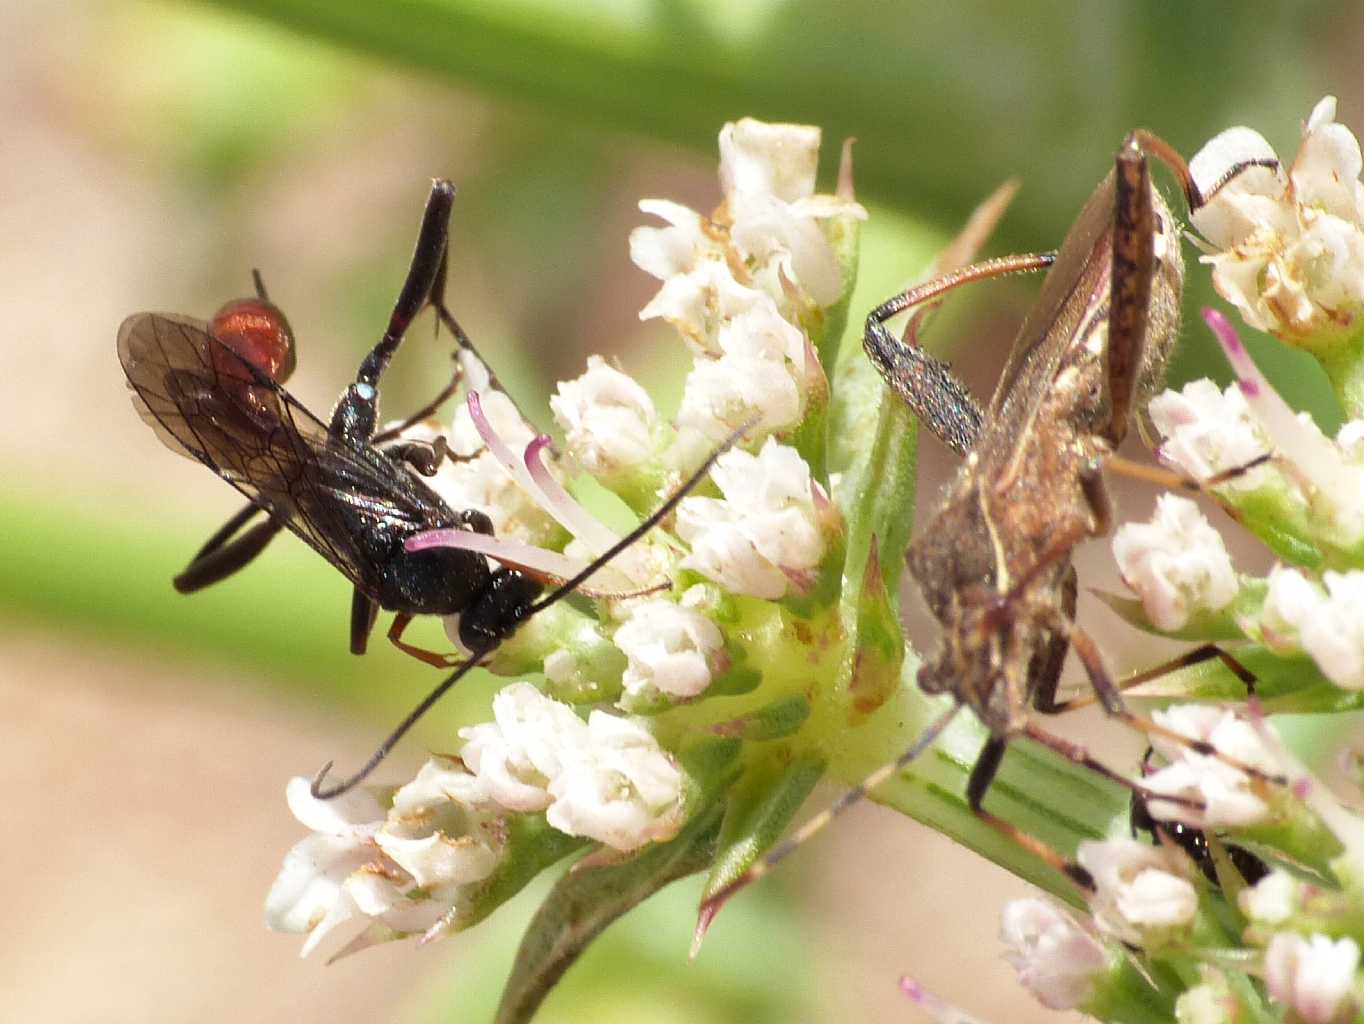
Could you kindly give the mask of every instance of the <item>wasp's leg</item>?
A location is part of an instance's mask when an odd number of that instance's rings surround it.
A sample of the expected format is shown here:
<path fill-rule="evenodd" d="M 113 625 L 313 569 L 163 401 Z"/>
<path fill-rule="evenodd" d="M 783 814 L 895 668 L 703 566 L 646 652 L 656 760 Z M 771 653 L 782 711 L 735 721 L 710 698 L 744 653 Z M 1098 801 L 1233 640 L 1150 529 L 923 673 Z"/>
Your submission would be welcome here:
<path fill-rule="evenodd" d="M 864 329 L 864 350 L 882 377 L 929 430 L 956 453 L 964 455 L 974 447 L 980 433 L 983 413 L 978 403 L 946 363 L 928 354 L 917 342 L 914 320 L 903 339 L 896 339 L 885 323 L 900 313 L 934 299 L 964 284 L 1012 273 L 1046 268 L 1054 262 L 1054 253 L 996 259 L 965 267 L 907 290 L 879 305 L 868 315 Z"/>
<path fill-rule="evenodd" d="M 448 458 L 456 460 L 455 456 L 450 455 L 445 436 L 439 434 L 434 441 L 406 440 L 389 443 L 383 449 L 385 454 L 409 465 L 419 474 L 425 477 L 434 476 L 442 461 Z"/>
<path fill-rule="evenodd" d="M 401 639 L 403 633 L 414 617 L 410 614 L 400 613 L 395 616 L 387 635 L 389 640 L 401 651 L 429 665 L 439 668 L 449 668 L 461 665 L 466 660 L 463 656 L 456 654 L 445 655 L 407 643 Z"/>
<path fill-rule="evenodd" d="M 224 524 L 204 545 L 195 556 L 188 567 L 173 578 L 173 585 L 179 593 L 192 593 L 230 576 L 254 559 L 283 528 L 281 523 L 273 519 L 269 519 L 234 537 L 247 522 L 263 509 L 254 504 L 248 504 Z"/>
<path fill-rule="evenodd" d="M 379 608 L 378 604 L 362 592 L 358 587 L 353 590 L 350 621 L 350 649 L 352 654 L 363 655 L 367 649 L 368 638 L 378 614 Z"/>

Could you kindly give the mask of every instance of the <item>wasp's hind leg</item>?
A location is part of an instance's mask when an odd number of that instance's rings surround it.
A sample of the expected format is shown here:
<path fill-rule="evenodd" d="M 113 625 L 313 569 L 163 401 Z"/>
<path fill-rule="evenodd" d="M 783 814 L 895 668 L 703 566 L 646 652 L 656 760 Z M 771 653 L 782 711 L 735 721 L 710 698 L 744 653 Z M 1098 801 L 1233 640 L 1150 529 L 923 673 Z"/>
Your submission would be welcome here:
<path fill-rule="evenodd" d="M 186 569 L 173 578 L 173 586 L 178 592 L 188 594 L 213 584 L 235 573 L 255 558 L 284 527 L 273 518 L 258 524 L 243 533 L 236 535 L 254 516 L 265 511 L 253 503 L 245 506 L 216 531 L 195 555 Z"/>

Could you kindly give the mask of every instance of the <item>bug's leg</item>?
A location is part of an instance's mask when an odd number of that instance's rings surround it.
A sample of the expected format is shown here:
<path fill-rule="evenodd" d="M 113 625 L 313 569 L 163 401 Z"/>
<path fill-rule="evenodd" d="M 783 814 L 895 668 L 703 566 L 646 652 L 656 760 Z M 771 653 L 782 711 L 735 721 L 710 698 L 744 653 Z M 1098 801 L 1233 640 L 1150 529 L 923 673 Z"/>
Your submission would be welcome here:
<path fill-rule="evenodd" d="M 1257 781 L 1280 785 L 1288 783 L 1284 777 L 1267 773 L 1261 769 L 1223 754 L 1208 742 L 1191 738 L 1132 712 L 1125 704 L 1119 685 L 1108 672 L 1097 646 L 1085 631 L 1077 627 L 1071 630 L 1071 642 L 1085 669 L 1098 701 L 1107 713 L 1137 731 L 1149 736 L 1157 736 L 1204 756 L 1214 757 L 1226 764 L 1242 771 Z"/>
<path fill-rule="evenodd" d="M 445 655 L 407 643 L 400 638 L 413 619 L 412 614 L 400 613 L 395 616 L 387 635 L 388 639 L 401 651 L 429 665 L 444 669 L 463 664 L 466 659 L 459 655 Z"/>
<path fill-rule="evenodd" d="M 1093 879 L 1087 870 L 1041 841 L 982 807 L 984 798 L 997 773 L 1008 744 L 1006 737 L 990 737 L 982 749 L 968 779 L 967 786 L 967 801 L 971 812 L 994 829 L 1067 877 L 1085 893 L 1092 893 L 1094 889 Z"/>
<path fill-rule="evenodd" d="M 912 321 L 906 339 L 896 339 L 885 323 L 900 313 L 941 296 L 964 284 L 1017 272 L 1032 271 L 1052 265 L 1054 253 L 1000 258 L 978 263 L 944 275 L 904 291 L 871 310 L 864 327 L 864 348 L 873 366 L 927 428 L 952 450 L 963 456 L 973 448 L 979 436 L 983 415 L 978 403 L 945 363 L 928 354 L 917 342 Z"/>
<path fill-rule="evenodd" d="M 1105 467 L 1125 477 L 1158 485 L 1170 490 L 1184 490 L 1196 493 L 1203 493 L 1228 482 L 1272 461 L 1273 453 L 1266 453 L 1244 463 L 1216 473 L 1201 481 L 1160 466 L 1154 466 L 1115 455 L 1108 457 Z"/>
<path fill-rule="evenodd" d="M 1206 643 L 1158 665 L 1114 682 L 1119 691 L 1131 689 L 1178 670 L 1217 658 L 1245 685 L 1248 696 L 1254 694 L 1256 681 L 1254 674 L 1231 654 L 1214 643 Z M 1087 694 L 1060 701 L 1055 700 L 1054 687 L 1049 699 L 1043 703 L 1040 692 L 1036 707 L 1038 711 L 1047 714 L 1059 714 L 1093 704 L 1099 698 L 1093 689 Z"/>
<path fill-rule="evenodd" d="M 412 321 L 427 303 L 440 271 L 444 268 L 450 216 L 455 190 L 451 182 L 438 179 L 433 184 L 423 216 L 414 252 L 407 276 L 382 338 L 362 361 L 354 381 L 342 396 L 333 412 L 330 425 L 331 432 L 357 443 L 367 443 L 374 433 L 377 420 L 378 382 Z"/>
<path fill-rule="evenodd" d="M 352 654 L 362 655 L 366 652 L 369 635 L 376 620 L 379 609 L 379 605 L 358 588 L 353 589 L 350 620 L 350 650 Z"/>
<path fill-rule="evenodd" d="M 1091 756 L 1086 748 L 1042 729 L 1030 723 L 1025 727 L 1024 735 L 1073 762 L 1129 790 L 1135 795 L 1147 800 L 1154 799 L 1187 807 L 1196 810 L 1202 810 L 1206 807 L 1201 801 L 1157 793 L 1150 790 L 1139 781 L 1127 778 Z"/>
<path fill-rule="evenodd" d="M 180 593 L 192 593 L 230 576 L 254 559 L 283 528 L 282 524 L 271 518 L 234 537 L 247 522 L 263 509 L 254 504 L 248 504 L 225 523 L 204 545 L 186 568 L 173 579 L 173 586 Z"/>
<path fill-rule="evenodd" d="M 1116 157 L 1112 261 L 1107 343 L 1105 349 L 1105 376 L 1110 404 L 1110 419 L 1104 434 L 1116 446 L 1125 435 L 1131 415 L 1133 396 L 1141 369 L 1151 295 L 1156 266 L 1155 247 L 1156 220 L 1148 162 L 1137 140 L 1130 136 Z"/>

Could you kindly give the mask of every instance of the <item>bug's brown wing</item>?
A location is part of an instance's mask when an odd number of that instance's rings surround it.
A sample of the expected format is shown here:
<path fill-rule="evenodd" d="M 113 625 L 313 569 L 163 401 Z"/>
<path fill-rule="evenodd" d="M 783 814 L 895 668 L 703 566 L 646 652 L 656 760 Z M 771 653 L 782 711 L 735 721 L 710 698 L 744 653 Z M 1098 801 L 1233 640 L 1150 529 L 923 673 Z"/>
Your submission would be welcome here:
<path fill-rule="evenodd" d="M 1106 312 L 1111 255 L 1114 194 L 1114 177 L 1111 172 L 1090 196 L 1063 243 L 1056 260 L 1045 279 L 1041 292 L 1019 332 L 988 409 L 987 420 L 999 427 L 999 437 L 1020 440 L 1027 435 L 1035 409 L 1049 390 L 1068 348 L 1084 319 Z M 1093 307 L 1095 301 L 1103 304 L 1102 310 Z"/>
<path fill-rule="evenodd" d="M 369 520 L 423 523 L 427 514 L 409 476 L 371 448 L 355 449 L 332 438 L 326 426 L 273 381 L 212 337 L 202 322 L 174 314 L 140 313 L 126 319 L 118 332 L 118 353 L 140 413 L 170 450 L 202 462 L 316 549 L 361 589 L 375 577 L 373 555 L 358 543 L 357 528 Z"/>

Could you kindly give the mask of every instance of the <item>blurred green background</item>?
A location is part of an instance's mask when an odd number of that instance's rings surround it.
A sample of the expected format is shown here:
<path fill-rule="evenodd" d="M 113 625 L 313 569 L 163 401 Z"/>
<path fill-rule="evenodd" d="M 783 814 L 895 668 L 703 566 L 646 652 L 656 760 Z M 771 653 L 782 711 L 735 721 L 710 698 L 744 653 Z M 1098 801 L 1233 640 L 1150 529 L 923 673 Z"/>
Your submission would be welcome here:
<path fill-rule="evenodd" d="M 281 800 L 284 781 L 331 758 L 356 761 L 434 678 L 380 641 L 364 660 L 345 654 L 348 589 L 333 571 L 292 539 L 278 542 L 247 573 L 190 600 L 173 594 L 168 579 L 238 502 L 210 473 L 167 454 L 131 412 L 112 345 L 119 320 L 142 308 L 207 315 L 260 270 L 300 336 L 300 368 L 290 388 L 315 410 L 326 410 L 387 318 L 431 176 L 458 181 L 449 291 L 454 307 L 513 392 L 549 426 L 543 399 L 554 380 L 578 374 L 589 352 L 609 352 L 674 401 L 686 356 L 665 327 L 636 320 L 656 284 L 629 264 L 626 241 L 641 196 L 668 196 L 707 211 L 717 202 L 715 136 L 723 121 L 745 115 L 821 124 L 830 184 L 840 138 L 855 135 L 858 193 L 871 209 L 855 316 L 911 276 L 984 194 L 1008 176 L 1024 186 L 991 251 L 1052 247 L 1132 126 L 1152 127 L 1189 154 L 1223 126 L 1255 124 L 1287 155 L 1313 102 L 1335 92 L 1343 122 L 1364 128 L 1364 9 L 1349 3 L 1091 3 L 629 0 L 293 0 L 192 4 L 57 0 L 0 7 L 0 251 L 6 362 L 0 374 L 0 688 L 5 723 L 0 755 L 15 793 L 0 876 L 9 925 L 0 944 L 1 1017 L 18 1020 L 486 1020 L 535 895 L 527 894 L 477 931 L 430 949 L 392 946 L 331 967 L 296 960 L 297 939 L 262 932 L 259 905 L 286 848 L 301 835 Z M 686 962 L 695 889 L 680 885 L 607 936 L 546 1005 L 544 1021 L 760 1021 L 913 1019 L 894 986 L 903 971 L 994 1019 L 1048 1019 L 1015 989 L 991 939 L 999 902 L 1023 888 L 908 824 L 868 811 L 725 913 L 696 964 Z M 935 341 L 969 335 L 953 356 L 984 396 L 1031 282 L 985 288 Z M 445 372 L 446 352 L 416 330 L 384 384 L 388 410 L 408 409 Z M 486 704 L 492 683 L 473 680 L 403 753 L 408 766 Z M 1321 380 L 1307 363 L 1267 354 L 1289 399 L 1318 402 Z M 1222 371 L 1196 326 L 1176 363 L 1176 377 Z M 942 473 L 946 460 L 926 450 L 926 473 Z"/>

